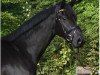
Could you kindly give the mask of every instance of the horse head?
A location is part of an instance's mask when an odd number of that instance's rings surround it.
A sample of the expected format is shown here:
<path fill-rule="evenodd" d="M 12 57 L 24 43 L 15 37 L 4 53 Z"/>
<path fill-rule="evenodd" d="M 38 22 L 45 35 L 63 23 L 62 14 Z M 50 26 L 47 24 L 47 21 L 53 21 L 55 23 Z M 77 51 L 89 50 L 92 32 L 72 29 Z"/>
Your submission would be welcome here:
<path fill-rule="evenodd" d="M 56 12 L 56 34 L 64 38 L 71 43 L 73 47 L 79 47 L 83 45 L 84 40 L 82 32 L 79 26 L 77 26 L 77 17 L 75 13 L 72 8 L 74 5 L 75 4 L 79 3 L 81 1 L 76 0 L 72 0 L 72 1 L 66 4 L 64 0 L 63 0 L 61 4 L 57 5 L 55 10 Z"/>

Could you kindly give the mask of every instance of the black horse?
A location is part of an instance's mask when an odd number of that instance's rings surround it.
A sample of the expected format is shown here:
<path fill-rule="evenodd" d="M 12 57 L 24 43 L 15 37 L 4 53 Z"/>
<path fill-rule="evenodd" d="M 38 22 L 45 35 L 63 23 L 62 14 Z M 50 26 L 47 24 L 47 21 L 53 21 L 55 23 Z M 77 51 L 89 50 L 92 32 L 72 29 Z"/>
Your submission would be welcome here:
<path fill-rule="evenodd" d="M 37 64 L 41 56 L 44 52 L 48 45 L 55 35 L 58 35 L 67 40 L 71 43 L 73 47 L 80 47 L 82 45 L 83 41 L 83 37 L 82 33 L 80 29 L 76 24 L 77 18 L 73 10 L 72 11 L 72 6 L 80 1 L 76 0 L 72 0 L 71 2 L 66 4 L 64 1 L 57 4 L 49 8 L 42 11 L 36 15 L 34 16 L 26 22 L 17 30 L 11 34 L 7 36 L 2 38 L 1 41 L 1 75 L 36 75 Z"/>

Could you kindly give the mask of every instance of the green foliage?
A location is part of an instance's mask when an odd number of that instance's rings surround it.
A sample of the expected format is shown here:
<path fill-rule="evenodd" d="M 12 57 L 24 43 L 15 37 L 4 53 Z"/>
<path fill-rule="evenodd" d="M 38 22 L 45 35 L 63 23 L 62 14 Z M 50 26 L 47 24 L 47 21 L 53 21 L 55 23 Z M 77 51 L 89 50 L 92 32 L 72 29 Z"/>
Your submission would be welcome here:
<path fill-rule="evenodd" d="M 18 19 L 17 18 L 17 17 L 12 16 L 12 13 L 2 12 L 1 18 L 2 22 L 1 24 L 3 25 L 2 28 L 2 35 L 6 35 L 7 33 L 11 33 L 11 31 L 15 30 L 12 28 L 16 28 L 16 27 L 19 23 Z M 11 25 L 6 25 L 9 24 Z M 8 30 L 8 28 L 9 28 L 9 29 Z"/>
<path fill-rule="evenodd" d="M 91 69 L 94 73 L 93 75 L 97 73 L 98 67 L 99 61 L 98 63 L 99 55 L 99 23 L 98 25 L 99 20 L 98 15 L 99 17 L 99 8 L 98 1 L 91 1 L 91 4 L 90 1 L 87 0 L 83 2 L 76 6 L 75 7 L 77 13 L 78 11 L 78 23 L 83 30 L 84 36 L 85 34 L 85 39 L 86 43 L 85 43 L 84 47 L 79 49 L 80 53 L 79 51 L 80 57 L 79 56 L 80 60 L 79 58 L 80 63 L 79 61 L 78 65 L 81 65 L 86 66 L 87 65 L 91 67 Z M 80 7 L 79 9 L 77 8 Z"/>
<path fill-rule="evenodd" d="M 75 64 L 71 64 L 70 58 L 71 56 L 71 50 L 63 39 L 57 36 L 56 36 L 53 41 L 52 41 L 50 45 L 47 49 L 45 53 L 41 59 L 38 65 L 38 75 L 70 75 L 70 74 L 74 75 L 75 73 Z"/>
<path fill-rule="evenodd" d="M 20 26 L 23 22 L 24 21 L 28 19 L 30 15 L 31 10 L 31 6 L 29 5 L 27 1 L 15 3 L 10 2 L 12 3 L 8 2 L 3 1 L 5 2 L 1 1 L 3 2 L 2 5 L 2 9 L 1 20 L 2 20 L 1 24 L 2 26 L 1 25 L 2 29 L 1 33 L 2 31 L 1 35 L 4 36 L 8 34 L 9 34 Z"/>
<path fill-rule="evenodd" d="M 77 15 L 78 19 L 78 24 L 82 30 L 83 33 L 85 37 L 85 45 L 81 48 L 79 48 L 79 52 L 78 53 L 78 49 L 73 49 L 69 47 L 68 43 L 63 39 L 57 36 L 54 39 L 48 47 L 45 52 L 43 56 L 38 64 L 38 66 L 37 75 L 74 75 L 75 73 L 76 66 L 80 66 L 79 65 L 83 66 L 87 66 L 91 67 L 91 69 L 93 73 L 93 75 L 96 75 L 98 69 L 99 49 L 99 29 L 98 20 L 99 22 L 98 14 L 99 8 L 98 1 L 94 0 L 84 0 L 84 1 L 74 6 L 74 9 Z M 21 0 L 23 1 L 17 0 L 3 0 L 1 1 L 2 5 L 1 20 L 2 20 L 1 25 L 2 28 L 1 35 L 4 36 L 9 34 L 18 28 L 22 23 L 28 19 L 33 15 L 34 15 L 38 12 L 53 5 L 57 3 L 62 0 Z"/>

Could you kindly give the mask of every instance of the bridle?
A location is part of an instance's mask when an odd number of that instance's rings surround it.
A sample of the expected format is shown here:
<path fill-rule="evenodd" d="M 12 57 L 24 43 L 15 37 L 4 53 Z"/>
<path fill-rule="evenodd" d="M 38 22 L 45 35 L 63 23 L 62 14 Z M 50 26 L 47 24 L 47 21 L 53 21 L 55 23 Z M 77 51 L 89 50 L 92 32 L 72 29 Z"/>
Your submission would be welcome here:
<path fill-rule="evenodd" d="M 67 37 L 72 36 L 70 34 L 73 30 L 74 33 L 72 34 L 75 34 L 76 30 L 80 30 L 81 31 L 81 29 L 79 27 L 79 26 L 72 27 L 70 30 L 66 30 L 64 26 L 65 25 L 61 25 L 64 33 L 68 41 L 70 42 L 74 39 L 69 40 L 69 38 Z M 60 13 L 65 11 L 65 9 L 60 9 L 57 13 L 56 11 L 56 16 L 59 12 Z M 60 20 L 62 20 L 60 18 L 56 17 L 56 21 L 57 20 L 62 24 Z M 66 36 L 66 34 L 67 34 L 67 35 Z"/>

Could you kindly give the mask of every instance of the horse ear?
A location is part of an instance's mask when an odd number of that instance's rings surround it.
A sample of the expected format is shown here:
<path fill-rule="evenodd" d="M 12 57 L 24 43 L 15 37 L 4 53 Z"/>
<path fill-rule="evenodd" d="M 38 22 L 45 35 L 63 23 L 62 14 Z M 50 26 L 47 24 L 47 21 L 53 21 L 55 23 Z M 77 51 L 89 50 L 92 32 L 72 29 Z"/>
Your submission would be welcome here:
<path fill-rule="evenodd" d="M 55 12 L 58 12 L 60 10 L 60 6 L 58 5 L 56 5 Z"/>
<path fill-rule="evenodd" d="M 61 9 L 65 8 L 66 5 L 65 0 L 62 0 L 61 5 Z"/>
<path fill-rule="evenodd" d="M 65 0 L 62 0 L 62 2 L 60 4 L 56 5 L 55 12 L 57 12 L 61 9 L 65 8 L 66 5 Z"/>
<path fill-rule="evenodd" d="M 77 4 L 81 2 L 83 0 L 70 0 L 72 1 L 68 3 L 73 7 L 75 3 L 76 4 Z"/>

